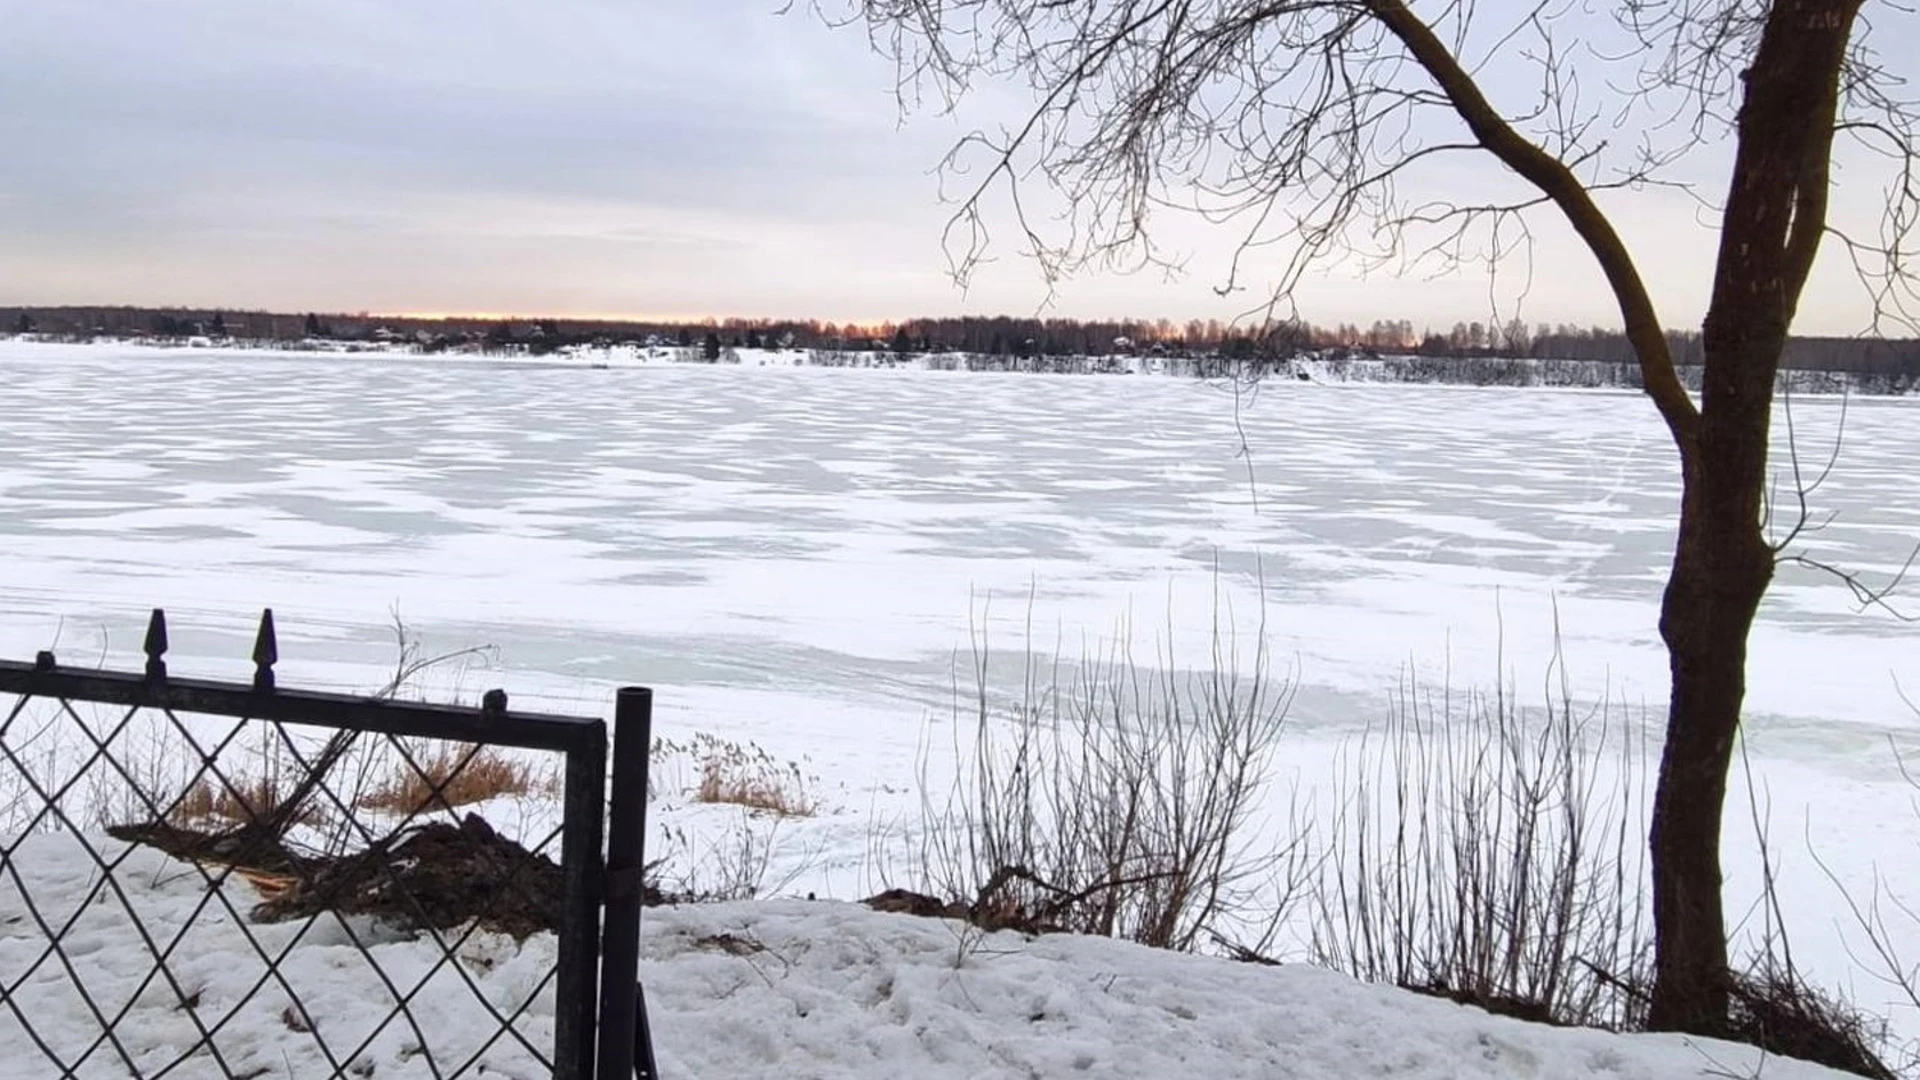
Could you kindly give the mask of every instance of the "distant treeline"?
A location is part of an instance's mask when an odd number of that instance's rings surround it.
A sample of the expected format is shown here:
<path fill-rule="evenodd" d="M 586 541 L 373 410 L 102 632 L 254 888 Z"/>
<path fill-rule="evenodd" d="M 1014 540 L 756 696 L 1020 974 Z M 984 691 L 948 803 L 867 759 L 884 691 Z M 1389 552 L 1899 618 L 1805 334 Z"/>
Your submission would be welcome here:
<path fill-rule="evenodd" d="M 997 357 L 979 353 L 953 352 L 907 357 L 852 351 L 810 350 L 798 364 L 834 367 L 897 367 L 903 364 L 927 370 L 1077 375 L 1166 375 L 1219 380 L 1292 380 L 1321 383 L 1416 384 L 1511 388 L 1526 387 L 1633 390 L 1643 386 L 1638 362 L 1486 356 L 1431 356 L 1409 353 L 1375 356 L 1349 346 L 1300 351 L 1287 358 L 1230 359 L 1216 354 L 1188 357 L 1130 356 Z M 1904 395 L 1920 392 L 1920 375 L 1793 369 L 1781 371 L 1775 385 L 1782 393 Z M 1682 384 L 1694 391 L 1701 389 L 1702 367 L 1682 364 L 1677 371 Z M 719 362 L 739 362 L 738 355 L 727 349 Z"/>
<path fill-rule="evenodd" d="M 723 348 L 789 348 L 916 355 L 950 352 L 1020 359 L 1128 355 L 1230 359 L 1280 359 L 1337 348 L 1357 357 L 1402 355 L 1435 358 L 1539 358 L 1631 364 L 1635 356 L 1623 333 L 1607 328 L 1544 324 L 1460 322 L 1441 331 L 1404 320 L 1327 326 L 1295 321 L 1254 331 L 1215 320 L 1092 320 L 997 317 L 945 317 L 860 325 L 805 320 L 737 319 L 670 322 L 564 319 L 415 318 L 400 316 L 131 307 L 0 307 L 0 332 L 34 333 L 57 337 L 194 337 L 283 342 L 311 339 L 403 343 L 426 350 L 468 346 L 540 353 L 567 346 L 591 345 L 701 348 L 711 359 Z M 1804 337 L 1789 341 L 1784 364 L 1791 369 L 1920 379 L 1920 339 Z M 1703 357 L 1698 333 L 1670 332 L 1669 339 L 1679 365 L 1698 365 Z"/>

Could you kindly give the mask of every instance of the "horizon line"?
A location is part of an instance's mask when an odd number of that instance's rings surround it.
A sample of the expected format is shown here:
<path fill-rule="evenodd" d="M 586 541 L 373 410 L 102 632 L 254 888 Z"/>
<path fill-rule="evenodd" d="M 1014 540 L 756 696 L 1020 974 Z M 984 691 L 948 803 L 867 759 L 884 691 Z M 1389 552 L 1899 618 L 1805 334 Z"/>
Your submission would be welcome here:
<path fill-rule="evenodd" d="M 492 322 L 540 320 L 642 324 L 697 325 L 735 321 L 758 323 L 810 323 L 860 329 L 897 326 L 917 321 L 981 319 L 996 319 L 1090 323 L 1126 323 L 1151 326 L 1163 320 L 1180 329 L 1190 322 L 1216 323 L 1225 328 L 1241 328 L 1257 324 L 1249 320 L 1208 317 L 1136 316 L 987 313 L 920 314 L 897 317 L 835 319 L 816 316 L 727 314 L 675 315 L 660 313 L 446 310 L 284 308 L 172 303 L 66 303 L 50 304 L 0 303 L 0 309 L 14 311 L 96 309 L 108 310 L 213 312 L 298 317 L 312 315 L 360 319 L 400 319 L 418 321 L 463 321 Z M 1529 330 L 1544 325 L 1621 333 L 1624 327 L 1607 322 L 1528 319 Z M 1351 318 L 1320 322 L 1302 317 L 1300 324 L 1324 330 L 1350 324 L 1363 331 L 1371 325 Z M 1410 322 L 1423 331 L 1451 329 L 1451 324 L 1422 320 L 1377 317 L 1369 322 Z M 1452 323 L 1489 325 L 1486 319 L 1455 319 Z M 1669 327 L 1667 332 L 1694 332 Z"/>

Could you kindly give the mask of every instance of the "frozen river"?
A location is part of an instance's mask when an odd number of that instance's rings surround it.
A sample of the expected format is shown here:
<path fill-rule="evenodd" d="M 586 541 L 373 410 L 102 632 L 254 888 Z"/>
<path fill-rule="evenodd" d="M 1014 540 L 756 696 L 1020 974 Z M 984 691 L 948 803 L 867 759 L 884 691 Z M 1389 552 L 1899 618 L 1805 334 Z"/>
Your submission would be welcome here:
<path fill-rule="evenodd" d="M 1203 658 L 1216 587 L 1243 628 L 1263 610 L 1273 653 L 1301 682 L 1291 723 L 1307 745 L 1361 729 L 1407 669 L 1483 686 L 1504 672 L 1525 695 L 1545 680 L 1556 624 L 1574 690 L 1661 712 L 1666 668 L 1654 623 L 1672 537 L 1677 465 L 1651 406 L 1635 393 L 1268 384 L 1252 396 L 1186 379 L 650 366 L 623 368 L 0 344 L 0 651 L 21 659 L 57 641 L 63 661 L 133 664 L 146 609 L 169 609 L 178 671 L 241 672 L 259 607 L 277 610 L 285 685 L 377 685 L 392 656 L 392 610 L 434 647 L 497 646 L 498 669 L 447 676 L 449 694 L 504 684 L 521 701 L 599 710 L 619 682 L 659 688 L 663 734 L 709 731 L 808 759 L 849 819 L 821 822 L 857 850 L 860 811 L 912 779 L 915 746 L 928 718 L 947 709 L 951 657 L 983 623 L 1010 647 L 1030 615 L 1042 644 L 1096 642 L 1130 614 L 1144 651 L 1169 634 L 1185 657 Z M 1886 740 L 1920 733 L 1897 682 L 1920 686 L 1920 628 L 1854 605 L 1838 583 L 1788 566 L 1765 605 L 1753 642 L 1750 731 L 1787 833 L 1833 846 L 1856 872 L 1915 839 Z M 1808 554 L 1879 580 L 1897 569 L 1920 536 L 1920 404 L 1853 401 L 1837 466 L 1814 500 Z M 1838 401 L 1805 399 L 1793 411 L 1809 473 L 1825 463 L 1841 416 Z"/>
<path fill-rule="evenodd" d="M 185 657 L 241 659 L 256 609 L 276 607 L 292 662 L 385 663 L 392 608 L 432 642 L 497 645 L 507 672 L 583 689 L 623 681 L 898 705 L 904 721 L 945 693 L 949 658 L 988 595 L 994 623 L 1033 616 L 1046 639 L 1108 633 L 1122 615 L 1158 630 L 1171 598 L 1176 633 L 1205 635 L 1216 571 L 1244 624 L 1263 576 L 1273 650 L 1296 661 L 1307 694 L 1301 724 L 1347 725 L 1344 699 L 1384 693 L 1407 663 L 1489 683 L 1502 644 L 1506 669 L 1527 683 L 1543 672 L 1556 607 L 1574 678 L 1658 707 L 1665 677 L 1654 617 L 1670 549 L 1677 466 L 1652 410 L 1637 394 L 1269 384 L 1237 404 L 1228 388 L 1180 379 L 663 367 L 622 370 L 13 345 L 0 345 L 5 399 L 0 414 L 0 641 L 17 654 L 54 640 L 82 654 L 131 649 L 148 606 L 168 607 Z M 1910 723 L 1893 678 L 1914 665 L 1920 630 L 1854 607 L 1838 583 L 1787 567 L 1760 617 L 1750 701 L 1757 733 L 1828 746 Z M 1812 555 L 1875 578 L 1895 571 L 1920 533 L 1920 406 L 1875 399 L 1852 403 L 1839 465 L 1812 507 L 1828 527 L 1806 538 Z M 1795 414 L 1809 472 L 1830 452 L 1838 404 L 1804 399 Z"/>

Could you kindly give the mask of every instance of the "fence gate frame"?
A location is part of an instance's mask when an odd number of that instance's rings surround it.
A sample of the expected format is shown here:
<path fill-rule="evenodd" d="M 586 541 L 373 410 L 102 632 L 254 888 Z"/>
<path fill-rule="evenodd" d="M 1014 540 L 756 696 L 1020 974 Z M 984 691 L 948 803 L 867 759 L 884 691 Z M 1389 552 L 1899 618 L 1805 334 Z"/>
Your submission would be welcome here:
<path fill-rule="evenodd" d="M 168 673 L 166 616 L 156 607 L 150 617 L 144 649 L 147 659 L 144 673 L 62 667 L 52 651 L 41 651 L 32 664 L 0 660 L 0 694 L 222 717 L 252 723 L 288 725 L 552 752 L 565 755 L 561 839 L 562 909 L 555 977 L 554 1080 L 657 1080 L 650 1029 L 637 976 L 652 702 L 651 688 L 629 686 L 617 690 L 611 737 L 605 719 L 509 710 L 504 690 L 488 690 L 477 708 L 278 688 L 273 667 L 279 656 L 272 609 L 263 610 L 252 657 L 256 669 L 251 683 L 173 677 Z"/>

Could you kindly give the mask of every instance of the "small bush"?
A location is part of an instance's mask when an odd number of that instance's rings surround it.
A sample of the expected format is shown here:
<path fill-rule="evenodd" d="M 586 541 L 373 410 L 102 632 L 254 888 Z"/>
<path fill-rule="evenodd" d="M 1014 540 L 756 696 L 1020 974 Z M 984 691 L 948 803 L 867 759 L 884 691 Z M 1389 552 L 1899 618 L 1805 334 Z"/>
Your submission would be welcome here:
<path fill-rule="evenodd" d="M 1896 1080 L 1897 1074 L 1884 1063 L 1874 1048 L 1887 1045 L 1886 1023 L 1808 985 L 1790 968 L 1769 962 L 1733 982 L 1727 1039 L 1757 1046 L 1771 1054 L 1807 1061 L 1877 1080 Z"/>
<path fill-rule="evenodd" d="M 1529 1020 L 1634 1030 L 1645 1012 L 1644 971 L 1650 954 L 1644 857 L 1644 749 L 1636 726 L 1607 703 L 1577 712 L 1564 685 L 1549 691 L 1545 709 L 1523 709 L 1504 688 L 1490 696 L 1428 691 L 1409 678 L 1397 695 L 1385 725 L 1362 736 L 1347 753 L 1346 804 L 1334 821 L 1314 901 L 1312 949 L 1315 962 L 1364 980 L 1389 983 Z"/>
<path fill-rule="evenodd" d="M 1217 607 L 1211 663 L 1205 670 L 1182 669 L 1168 650 L 1142 666 L 1132 654 L 1130 627 L 1123 624 L 1109 649 L 1073 664 L 1038 659 L 1029 641 L 1020 682 L 1009 695 L 997 688 L 987 636 L 976 629 L 972 644 L 971 697 L 963 698 L 955 679 L 955 773 L 943 805 L 925 795 L 917 888 L 961 903 L 975 924 L 1117 937 L 1180 951 L 1235 936 L 1263 900 L 1283 909 L 1291 893 L 1294 844 L 1275 851 L 1249 836 L 1250 818 L 1265 793 L 1266 776 L 1292 689 L 1272 672 L 1262 625 L 1249 657 L 1241 657 L 1234 633 Z M 922 792 L 938 790 L 922 757 Z"/>
<path fill-rule="evenodd" d="M 503 797 L 529 794 L 540 787 L 529 763 L 489 746 L 437 742 L 426 748 L 418 748 L 394 761 L 386 776 L 374 779 L 355 802 L 361 808 L 411 814 L 448 809 Z"/>
<path fill-rule="evenodd" d="M 656 856 L 643 868 L 643 901 L 648 904 L 697 904 L 755 899 L 783 891 L 810 868 L 819 851 L 801 852 L 778 877 L 771 873 L 780 844 L 781 817 L 757 815 L 743 807 L 739 819 L 719 835 L 696 840 L 685 829 L 663 824 Z"/>

